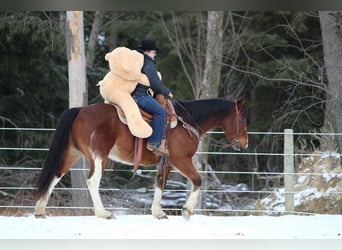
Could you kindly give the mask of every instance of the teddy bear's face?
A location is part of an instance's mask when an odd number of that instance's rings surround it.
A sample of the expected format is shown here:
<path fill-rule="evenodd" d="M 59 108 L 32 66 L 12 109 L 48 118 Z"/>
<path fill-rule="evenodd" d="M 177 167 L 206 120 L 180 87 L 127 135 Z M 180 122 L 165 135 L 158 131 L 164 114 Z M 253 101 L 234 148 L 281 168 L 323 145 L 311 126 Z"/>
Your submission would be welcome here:
<path fill-rule="evenodd" d="M 144 59 L 142 54 L 134 50 L 131 50 L 125 47 L 118 47 L 111 52 L 106 54 L 105 59 L 109 62 L 109 66 L 112 73 L 124 79 L 129 81 L 138 80 L 141 76 L 141 69 L 143 65 L 143 61 Z"/>

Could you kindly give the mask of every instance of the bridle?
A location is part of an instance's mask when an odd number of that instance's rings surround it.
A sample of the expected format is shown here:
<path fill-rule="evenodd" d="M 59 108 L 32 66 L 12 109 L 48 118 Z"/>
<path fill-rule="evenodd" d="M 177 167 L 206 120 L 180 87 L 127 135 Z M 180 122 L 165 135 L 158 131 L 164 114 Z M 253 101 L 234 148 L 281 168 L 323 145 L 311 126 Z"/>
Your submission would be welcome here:
<path fill-rule="evenodd" d="M 232 146 L 235 150 L 240 151 L 241 149 L 240 138 L 239 140 L 240 134 L 240 110 L 239 110 L 237 105 L 237 101 L 236 100 L 234 101 L 236 116 L 236 134 L 232 141 Z"/>
<path fill-rule="evenodd" d="M 237 100 L 234 101 L 236 116 L 236 133 L 234 137 L 230 143 L 224 143 L 220 141 L 213 138 L 210 139 L 214 141 L 222 146 L 222 148 L 232 147 L 234 150 L 239 151 L 241 150 L 240 135 L 240 115 L 241 111 L 238 109 Z M 189 133 L 190 133 L 194 134 L 196 139 L 201 140 L 199 131 L 200 132 L 204 133 L 199 125 L 197 125 L 198 129 L 198 130 L 190 125 L 188 124 L 184 124 L 184 120 L 180 117 L 176 115 L 177 119 L 181 122 L 183 123 L 183 127 L 187 129 Z M 192 118 L 190 114 L 189 114 L 180 102 L 173 100 L 176 102 L 181 106 L 184 111 L 188 114 L 190 118 Z M 190 127 L 188 127 L 184 125 L 188 125 Z M 191 127 L 191 129 L 188 128 Z"/>

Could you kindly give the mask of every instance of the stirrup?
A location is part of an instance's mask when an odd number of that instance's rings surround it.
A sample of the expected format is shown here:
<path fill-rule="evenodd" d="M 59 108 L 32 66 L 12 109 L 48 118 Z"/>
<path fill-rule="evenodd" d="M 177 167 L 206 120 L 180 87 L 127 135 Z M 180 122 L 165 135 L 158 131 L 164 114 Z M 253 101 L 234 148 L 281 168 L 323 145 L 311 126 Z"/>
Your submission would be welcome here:
<path fill-rule="evenodd" d="M 159 156 L 169 156 L 169 152 L 168 149 L 165 148 L 165 141 L 162 141 L 161 145 L 158 147 L 151 145 L 147 143 L 147 144 L 146 148 L 150 151 Z"/>

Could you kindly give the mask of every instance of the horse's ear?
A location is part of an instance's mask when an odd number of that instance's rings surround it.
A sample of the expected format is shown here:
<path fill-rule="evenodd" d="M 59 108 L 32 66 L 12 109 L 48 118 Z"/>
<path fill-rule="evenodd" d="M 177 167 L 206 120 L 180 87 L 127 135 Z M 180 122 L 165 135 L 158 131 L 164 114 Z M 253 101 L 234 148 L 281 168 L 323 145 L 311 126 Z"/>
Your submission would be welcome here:
<path fill-rule="evenodd" d="M 242 104 L 243 106 L 243 99 L 241 98 L 237 99 L 236 102 L 237 106 L 239 106 L 239 108 Z"/>

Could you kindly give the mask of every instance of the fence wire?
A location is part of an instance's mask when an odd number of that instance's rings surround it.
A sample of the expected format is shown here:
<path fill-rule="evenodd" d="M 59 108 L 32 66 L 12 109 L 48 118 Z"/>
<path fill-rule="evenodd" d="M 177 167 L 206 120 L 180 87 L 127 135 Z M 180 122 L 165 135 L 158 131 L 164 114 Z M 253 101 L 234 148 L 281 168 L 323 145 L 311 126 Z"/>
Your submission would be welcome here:
<path fill-rule="evenodd" d="M 198 171 L 200 174 L 231 175 L 273 176 L 283 178 L 287 175 L 300 176 L 319 176 L 323 173 L 308 173 L 298 172 L 294 173 L 274 172 L 246 171 L 219 171 L 212 170 L 208 171 Z M 202 152 L 199 151 L 195 154 L 202 155 L 235 155 L 239 157 L 248 156 L 270 156 L 283 157 L 285 156 L 300 157 L 321 156 L 319 153 L 297 153 L 289 154 L 269 152 L 212 152 L 208 151 Z M 268 211 L 257 209 L 250 209 L 224 208 L 196 208 L 195 211 L 200 213 L 215 214 L 231 214 L 236 212 L 246 214 L 278 214 L 280 211 Z M 154 188 L 100 188 L 100 192 L 116 192 L 153 194 Z M 35 189 L 32 184 L 26 183 L 24 185 L 12 186 L 0 186 L 0 195 L 4 196 L 8 195 L 8 191 L 23 192 L 21 191 L 33 192 Z M 8 171 L 17 171 L 19 172 L 26 171 L 37 175 L 42 168 L 26 166 L 0 166 L 0 178 L 2 177 L 1 172 Z M 228 194 L 242 194 L 261 195 L 274 194 L 274 190 L 234 190 L 230 189 Z M 0 147 L 0 151 L 48 151 L 48 148 L 30 147 L 10 147 L 4 146 Z M 0 128 L 0 131 L 24 131 L 47 132 L 52 132 L 56 129 L 44 128 Z M 4 205 L 0 203 L 0 209 L 33 209 L 35 205 L 16 205 L 14 201 L 10 205 L 6 204 Z M 342 133 L 291 133 L 294 135 L 325 136 L 341 136 Z M 219 190 L 215 189 L 201 189 L 200 192 L 204 194 L 213 194 L 218 195 L 227 193 L 227 190 L 223 189 Z M 51 205 L 47 209 L 73 209 L 78 210 L 92 209 L 92 207 L 57 206 Z M 175 189 L 165 188 L 163 193 L 189 193 L 191 188 Z M 284 136 L 285 132 L 248 132 L 249 135 L 280 135 Z M 66 192 L 87 190 L 87 188 L 80 188 L 58 187 L 53 190 Z M 126 211 L 131 209 L 128 207 L 114 207 L 110 205 L 105 208 L 109 210 Z M 155 174 L 157 170 L 153 169 L 147 170 L 138 170 L 138 176 L 144 174 Z M 106 169 L 105 172 L 132 172 L 131 170 L 125 169 Z M 288 213 L 297 214 L 315 214 L 309 212 L 287 211 Z M 180 211 L 181 208 L 168 207 L 167 211 Z M 341 194 L 342 192 L 331 190 L 326 194 Z M 70 171 L 86 171 L 89 169 L 73 169 Z M 223 132 L 208 132 L 211 134 L 223 134 Z M 172 170 L 171 173 L 179 173 L 175 170 Z M 297 194 L 294 191 L 289 193 Z"/>

